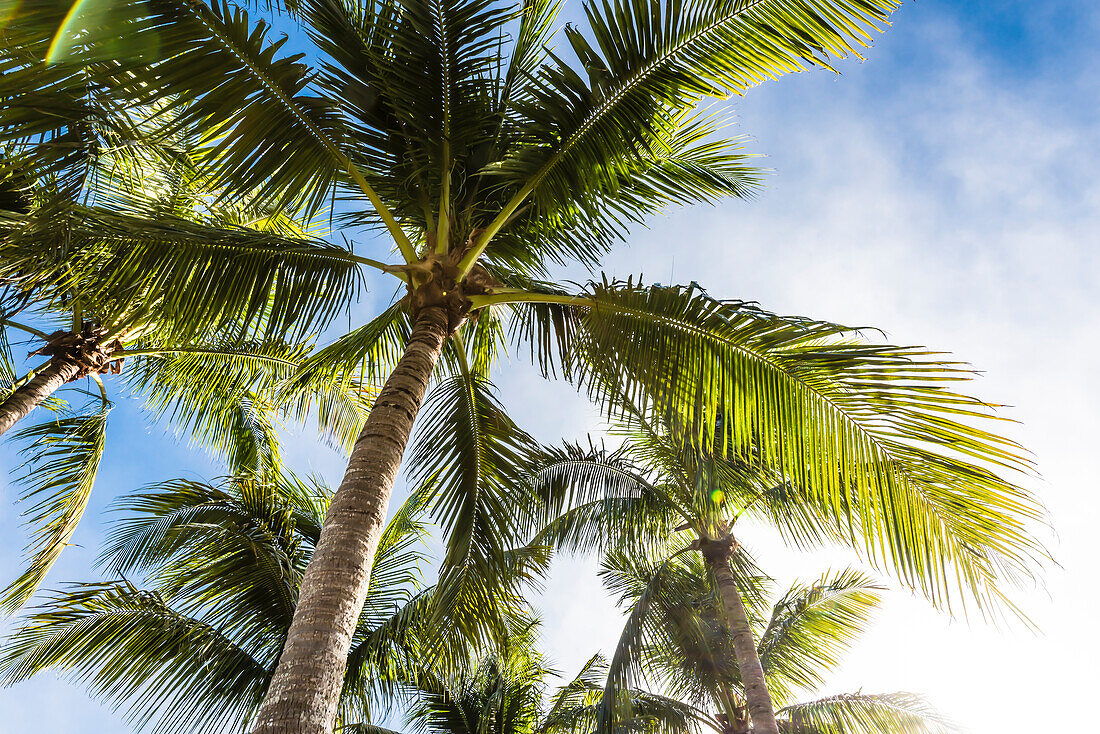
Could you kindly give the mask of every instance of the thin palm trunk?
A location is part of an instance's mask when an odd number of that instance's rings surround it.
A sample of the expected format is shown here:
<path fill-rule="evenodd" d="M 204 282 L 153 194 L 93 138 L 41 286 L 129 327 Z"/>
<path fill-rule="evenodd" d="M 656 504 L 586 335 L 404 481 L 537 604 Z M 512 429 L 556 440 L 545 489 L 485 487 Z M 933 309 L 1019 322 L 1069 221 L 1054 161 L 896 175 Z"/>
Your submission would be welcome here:
<path fill-rule="evenodd" d="M 384 526 L 391 492 L 411 430 L 444 342 L 449 333 L 448 316 L 441 307 L 423 308 L 416 318 L 406 350 L 376 400 L 351 454 L 347 470 L 328 510 L 318 544 L 306 570 L 289 633 L 275 673 L 258 714 L 252 734 L 329 734 L 333 731 L 348 653 L 368 588 L 371 566 Z"/>
<path fill-rule="evenodd" d="M 737 584 L 730 567 L 730 559 L 735 545 L 731 541 L 708 542 L 702 545 L 703 555 L 716 581 L 725 611 L 733 643 L 737 663 L 745 693 L 747 706 L 754 734 L 779 734 L 773 705 L 747 615 Z"/>
<path fill-rule="evenodd" d="M 3 434 L 64 385 L 76 378 L 80 371 L 79 365 L 66 359 L 56 358 L 51 361 L 30 380 L 19 388 L 0 404 L 0 437 Z"/>

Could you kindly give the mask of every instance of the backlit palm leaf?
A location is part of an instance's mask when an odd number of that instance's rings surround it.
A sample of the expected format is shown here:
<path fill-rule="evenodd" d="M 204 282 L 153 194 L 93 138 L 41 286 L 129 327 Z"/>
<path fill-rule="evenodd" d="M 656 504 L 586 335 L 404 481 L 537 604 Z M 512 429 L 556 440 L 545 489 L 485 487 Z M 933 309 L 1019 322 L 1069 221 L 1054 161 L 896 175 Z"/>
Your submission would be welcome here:
<path fill-rule="evenodd" d="M 31 555 L 29 566 L 16 580 L 4 588 L 0 608 L 9 612 L 17 608 L 32 596 L 70 540 L 87 506 L 105 446 L 107 419 L 111 406 L 105 400 L 99 410 L 86 415 L 63 415 L 20 431 L 15 438 L 28 442 L 26 472 L 22 480 L 26 487 L 21 496 L 21 501 L 34 503 L 23 513 L 28 525 L 34 528 L 27 550 Z"/>
<path fill-rule="evenodd" d="M 1008 603 L 1002 585 L 1029 576 L 1045 553 L 1029 529 L 1043 519 L 1040 507 L 1027 491 L 1007 478 L 1029 470 L 1031 461 L 1018 445 L 993 432 L 994 408 L 954 389 L 973 375 L 962 366 L 926 349 L 874 344 L 835 324 L 774 316 L 744 303 L 717 301 L 693 288 L 643 287 L 629 282 L 593 284 L 573 307 L 527 306 L 519 336 L 533 343 L 547 372 L 559 362 L 615 416 L 622 416 L 626 406 L 640 406 L 668 423 L 673 438 L 755 467 L 794 487 L 826 516 L 873 560 L 924 592 L 936 604 L 950 608 L 973 601 L 981 611 L 995 613 Z"/>
<path fill-rule="evenodd" d="M 897 732 L 907 734 L 947 734 L 958 730 L 919 697 L 908 693 L 887 694 L 853 694 L 837 696 L 786 707 L 777 712 L 780 717 L 780 731 L 786 734 L 879 734 L 883 732 Z"/>
<path fill-rule="evenodd" d="M 837 667 L 841 656 L 866 630 L 872 613 L 879 604 L 883 588 L 858 572 L 849 569 L 823 577 L 810 585 L 795 584 L 775 605 L 771 618 L 758 643 L 760 660 L 773 696 L 780 700 L 789 700 L 795 689 L 810 690 L 823 683 L 824 674 Z"/>

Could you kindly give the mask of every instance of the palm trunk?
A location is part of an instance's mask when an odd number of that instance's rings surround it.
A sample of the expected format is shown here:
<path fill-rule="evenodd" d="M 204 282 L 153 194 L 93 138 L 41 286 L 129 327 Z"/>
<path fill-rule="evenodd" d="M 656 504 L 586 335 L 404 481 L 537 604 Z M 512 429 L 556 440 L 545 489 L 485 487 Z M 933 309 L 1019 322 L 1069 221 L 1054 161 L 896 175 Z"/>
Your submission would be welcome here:
<path fill-rule="evenodd" d="M 730 558 L 735 547 L 731 540 L 727 542 L 707 542 L 702 545 L 702 551 L 708 566 L 715 577 L 726 614 L 738 667 L 745 692 L 747 707 L 753 726 L 753 734 L 779 734 L 771 697 L 767 688 L 764 674 L 745 608 L 730 566 Z"/>
<path fill-rule="evenodd" d="M 439 307 L 429 307 L 419 311 L 405 352 L 374 403 L 364 427 L 352 451 L 347 470 L 327 512 L 318 544 L 305 572 L 288 637 L 253 728 L 253 734 L 330 734 L 333 730 L 352 637 L 366 597 L 372 563 L 385 522 L 390 496 L 410 433 L 428 383 L 449 331 L 447 314 Z"/>
<path fill-rule="evenodd" d="M 77 377 L 81 367 L 75 363 L 65 359 L 54 358 L 29 381 L 20 387 L 16 391 L 0 404 L 0 437 L 4 433 L 64 385 Z"/>

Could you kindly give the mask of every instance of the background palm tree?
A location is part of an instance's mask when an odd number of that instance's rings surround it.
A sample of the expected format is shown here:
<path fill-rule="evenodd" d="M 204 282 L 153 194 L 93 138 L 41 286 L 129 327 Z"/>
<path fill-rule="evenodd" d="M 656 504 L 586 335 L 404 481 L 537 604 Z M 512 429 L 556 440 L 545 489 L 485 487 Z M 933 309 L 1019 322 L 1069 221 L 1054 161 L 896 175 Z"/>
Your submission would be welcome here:
<path fill-rule="evenodd" d="M 759 730 L 748 714 L 746 686 L 734 641 L 725 620 L 725 603 L 709 569 L 698 555 L 682 555 L 674 545 L 646 555 L 617 552 L 607 555 L 600 573 L 628 615 L 612 659 L 604 688 L 602 716 L 607 719 L 631 718 L 629 702 L 613 695 L 622 686 L 637 686 L 642 678 L 706 713 L 702 719 L 719 734 L 743 734 Z M 762 577 L 750 558 L 740 551 L 734 564 L 757 641 L 755 647 L 772 696 L 777 704 L 776 718 L 779 731 L 812 734 L 945 734 L 956 729 L 918 696 L 906 693 L 833 695 L 812 701 L 799 701 L 799 696 L 817 689 L 838 666 L 844 653 L 866 629 L 884 588 L 852 569 L 825 574 L 811 584 L 795 583 L 768 608 L 769 579 Z"/>
<path fill-rule="evenodd" d="M 437 675 L 424 670 L 411 691 L 412 703 L 406 716 L 408 728 L 421 734 L 570 734 L 611 730 L 598 728 L 593 714 L 602 692 L 591 683 L 603 670 L 602 657 L 594 656 L 572 681 L 552 692 L 548 691 L 548 679 L 554 674 L 537 648 L 538 622 L 531 620 L 519 620 L 494 650 L 471 659 L 470 664 L 447 675 Z M 697 713 L 688 705 L 674 699 L 635 689 L 618 691 L 618 695 L 631 706 L 632 719 L 620 722 L 617 732 L 645 732 L 649 734 L 685 734 L 698 730 Z"/>
<path fill-rule="evenodd" d="M 332 491 L 314 479 L 304 480 L 283 468 L 276 425 L 260 422 L 241 426 L 225 452 L 228 476 L 213 483 L 183 479 L 167 481 L 119 498 L 112 511 L 121 515 L 96 564 L 113 581 L 78 584 L 50 595 L 24 617 L 0 649 L 0 682 L 10 685 L 51 669 L 86 685 L 92 694 L 125 711 L 128 722 L 160 732 L 247 731 L 268 685 L 292 619 L 304 569 L 315 546 Z M 520 591 L 546 570 L 547 553 L 540 548 L 519 548 L 496 558 L 476 541 L 486 522 L 505 523 L 508 518 L 487 502 L 460 511 L 460 520 L 473 528 L 449 536 L 441 564 L 429 570 L 426 550 L 429 517 L 449 528 L 447 478 L 432 473 L 389 520 L 372 571 L 370 591 L 360 613 L 343 686 L 338 724 L 344 729 L 378 732 L 371 711 L 386 711 L 411 688 L 453 673 L 525 618 Z M 428 436 L 419 439 L 469 471 L 460 451 L 447 450 L 451 437 Z M 473 497 L 492 491 L 483 476 L 474 473 Z M 491 452 L 512 436 L 503 424 L 504 435 L 479 443 Z M 442 422 L 452 417 L 448 411 L 432 409 Z M 425 570 L 437 572 L 433 584 L 425 584 Z"/>
<path fill-rule="evenodd" d="M 641 554 L 671 542 L 679 554 L 699 552 L 724 606 L 724 616 L 754 730 L 773 731 L 779 729 L 763 663 L 759 657 L 750 614 L 743 601 L 740 582 L 752 576 L 744 566 L 738 568 L 737 522 L 762 522 L 777 528 L 786 541 L 805 550 L 838 543 L 849 545 L 916 588 L 923 583 L 933 601 L 962 592 L 988 612 L 1015 608 L 1005 594 L 1020 577 L 1034 572 L 1044 552 L 1028 525 L 1039 518 L 1039 509 L 1024 490 L 1002 481 L 984 485 L 965 475 L 951 489 L 917 484 L 895 487 L 885 495 L 868 495 L 858 483 L 831 492 L 813 474 L 794 476 L 773 470 L 762 447 L 743 459 L 702 450 L 691 433 L 686 435 L 651 408 L 645 411 L 624 397 L 619 400 L 620 420 L 612 429 L 626 440 L 618 451 L 572 445 L 546 451 L 533 465 L 538 506 L 532 544 L 546 543 L 572 550 Z M 710 590 L 711 584 L 696 576 L 695 583 Z M 957 587 L 945 586 L 957 571 Z"/>
<path fill-rule="evenodd" d="M 990 470 L 1021 465 L 1018 448 L 973 425 L 989 408 L 945 389 L 931 378 L 961 376 L 955 367 L 925 352 L 854 341 L 841 326 L 784 319 L 687 290 L 596 281 L 577 293 L 538 280 L 556 263 L 578 262 L 589 268 L 633 223 L 668 206 L 744 195 L 758 180 L 742 151 L 716 131 L 721 120 L 694 112 L 702 98 L 740 93 L 757 82 L 854 52 L 894 9 L 891 0 L 767 0 L 684 3 L 641 0 L 588 8 L 585 22 L 561 33 L 575 61 L 547 53 L 559 5 L 539 0 L 516 8 L 480 0 L 362 4 L 333 0 L 286 3 L 316 48 L 317 69 L 270 40 L 267 26 L 231 3 L 150 2 L 114 23 L 90 20 L 63 61 L 50 65 L 16 60 L 17 98 L 94 79 L 98 86 L 157 110 L 186 99 L 188 108 L 167 127 L 194 125 L 212 151 L 202 172 L 227 201 L 243 199 L 312 213 L 333 195 L 342 197 L 342 221 L 386 230 L 401 258 L 395 265 L 360 257 L 355 263 L 394 275 L 408 290 L 401 304 L 341 339 L 300 374 L 376 375 L 383 384 L 352 455 L 306 577 L 295 621 L 257 731 L 328 731 L 334 719 L 345 660 L 403 450 L 444 345 L 469 336 L 471 314 L 506 306 L 541 366 L 561 368 L 603 400 L 644 388 L 663 417 L 707 445 L 743 459 L 754 453 L 784 476 L 808 478 L 837 506 L 857 486 L 861 497 L 889 495 L 900 487 L 975 484 L 997 494 L 1004 489 Z M 915 526 L 883 529 L 883 552 L 935 593 L 942 573 L 886 538 L 918 539 Z M 10 24 L 43 52 L 59 25 L 57 8 L 38 7 Z M 41 118 L 13 113 L 0 124 L 5 139 L 25 137 Z M 140 55 L 102 54 L 121 27 Z M 156 248 L 153 260 L 171 263 L 171 248 Z M 151 269 L 148 262 L 125 273 L 140 280 Z M 620 380 L 623 390 L 603 391 L 608 380 Z"/>

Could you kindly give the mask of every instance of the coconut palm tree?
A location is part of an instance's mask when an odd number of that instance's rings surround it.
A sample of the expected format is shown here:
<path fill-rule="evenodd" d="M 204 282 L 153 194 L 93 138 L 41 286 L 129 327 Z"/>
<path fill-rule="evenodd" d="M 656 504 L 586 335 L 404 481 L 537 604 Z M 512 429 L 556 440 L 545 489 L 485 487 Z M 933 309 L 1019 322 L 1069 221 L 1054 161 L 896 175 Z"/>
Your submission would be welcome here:
<path fill-rule="evenodd" d="M 1027 492 L 1004 483 L 987 484 L 969 475 L 948 486 L 915 483 L 893 487 L 885 496 L 868 495 L 861 484 L 830 486 L 835 480 L 821 470 L 794 475 L 777 472 L 761 459 L 764 448 L 745 458 L 722 457 L 718 451 L 703 451 L 694 439 L 651 408 L 643 409 L 622 397 L 615 431 L 626 439 L 620 449 L 565 444 L 562 448 L 546 449 L 533 466 L 538 507 L 532 544 L 548 544 L 574 551 L 640 554 L 673 542 L 680 553 L 698 554 L 720 598 L 751 721 L 758 732 L 779 729 L 762 659 L 758 657 L 750 613 L 743 600 L 742 580 L 753 576 L 744 566 L 739 570 L 737 531 L 747 522 L 773 526 L 787 542 L 806 550 L 839 543 L 850 546 L 913 588 L 922 589 L 933 602 L 948 603 L 956 594 L 985 612 L 1017 611 L 1006 594 L 1016 580 L 1034 573 L 1043 559 L 1044 549 L 1031 533 L 1030 525 L 1041 518 L 1040 509 Z M 697 574 L 693 583 L 711 589 Z"/>
<path fill-rule="evenodd" d="M 34 154 L 43 144 L 12 146 L 13 153 L 0 157 L 0 179 L 20 182 L 10 209 L 0 208 L 2 243 L 0 322 L 7 338 L 20 331 L 39 343 L 30 356 L 41 355 L 49 359 L 20 379 L 9 373 L 0 397 L 0 435 L 67 384 L 89 376 L 120 372 L 126 360 L 141 363 L 130 372 L 149 373 L 148 364 L 185 354 L 193 360 L 219 361 L 222 371 L 249 357 L 275 365 L 303 355 L 301 331 L 331 317 L 332 308 L 353 298 L 358 284 L 351 263 L 336 265 L 342 251 L 308 241 L 308 226 L 291 214 L 253 206 L 246 202 L 222 206 L 199 172 L 203 150 L 185 130 L 166 141 L 145 145 L 135 140 L 81 141 L 89 150 L 60 170 L 45 169 Z M 281 274 L 254 274 L 241 252 L 256 254 L 262 250 Z M 85 103 L 75 101 L 52 111 L 75 119 L 89 112 Z M 149 253 L 151 247 L 172 249 L 171 263 Z M 139 278 L 125 276 L 127 270 L 140 272 Z"/>
<path fill-rule="evenodd" d="M 254 206 L 248 201 L 223 205 L 199 172 L 204 151 L 187 129 L 155 142 L 141 141 L 138 126 L 117 127 L 101 121 L 109 104 L 101 94 L 90 100 L 63 87 L 35 100 L 49 110 L 48 122 L 65 130 L 81 123 L 86 135 L 66 142 L 63 134 L 12 142 L 0 159 L 2 251 L 0 303 L 0 435 L 42 403 L 65 412 L 20 432 L 17 438 L 30 442 L 24 495 L 33 532 L 28 570 L 3 591 L 0 608 L 11 611 L 31 596 L 70 538 L 88 502 L 106 439 L 111 387 L 100 376 L 119 372 L 128 392 L 143 395 L 153 417 L 170 416 L 176 429 L 220 450 L 228 450 L 236 433 L 252 423 L 282 418 L 300 420 L 316 409 L 323 435 L 349 448 L 365 416 L 370 391 L 351 383 L 298 382 L 292 391 L 283 385 L 311 349 L 295 330 L 315 320 L 299 307 L 328 309 L 355 294 L 355 272 L 331 264 L 335 248 L 312 244 L 307 226 L 291 215 Z M 87 412 L 68 410 L 61 390 L 86 376 L 95 379 L 100 397 Z M 48 361 L 18 377 L 11 346 L 21 332 Z M 269 258 L 282 272 L 254 277 L 241 251 Z M 149 255 L 150 243 L 174 253 L 170 264 Z M 148 272 L 139 280 L 119 278 L 120 271 L 135 266 Z M 59 163 L 40 151 L 67 151 Z"/>
<path fill-rule="evenodd" d="M 117 499 L 112 513 L 122 516 L 107 539 L 96 566 L 114 581 L 77 584 L 49 596 L 27 614 L 0 648 L 0 680 L 7 686 L 51 669 L 86 685 L 92 694 L 125 711 L 128 722 L 160 732 L 248 731 L 269 682 L 293 616 L 303 572 L 318 538 L 332 491 L 314 479 L 303 480 L 284 468 L 275 423 L 263 420 L 240 424 L 224 454 L 228 475 L 214 483 L 177 478 Z M 429 520 L 449 527 L 448 493 L 438 487 L 448 479 L 430 474 L 391 517 L 375 560 L 370 590 L 358 620 L 342 694 L 338 723 L 343 729 L 380 731 L 371 718 L 429 675 L 450 675 L 500 629 L 512 629 L 522 616 L 521 590 L 547 569 L 545 550 L 519 548 L 498 559 L 461 533 L 447 539 L 434 583 L 424 584 Z M 421 437 L 446 454 L 448 438 Z M 469 524 L 477 528 L 486 509 L 478 505 Z M 442 421 L 449 413 L 432 407 Z"/>
<path fill-rule="evenodd" d="M 538 621 L 519 620 L 496 649 L 471 660 L 470 664 L 444 676 L 423 670 L 411 692 L 412 702 L 406 715 L 408 729 L 423 734 L 572 734 L 612 730 L 593 727 L 593 689 L 591 679 L 601 672 L 602 659 L 597 655 L 585 664 L 577 677 L 548 696 L 548 679 L 554 674 L 537 648 Z M 696 712 L 688 705 L 676 700 L 635 689 L 617 692 L 621 699 L 629 702 L 633 717 L 615 730 L 621 732 L 645 732 L 649 734 L 685 734 L 697 730 Z"/>
<path fill-rule="evenodd" d="M 76 584 L 47 598 L 28 615 L 0 652 L 0 677 L 9 685 L 50 669 L 86 685 L 92 694 L 123 710 L 128 722 L 160 732 L 247 731 L 268 685 L 292 617 L 303 571 L 318 538 L 330 490 L 311 480 L 303 480 L 281 469 L 276 444 L 263 434 L 243 437 L 231 462 L 232 475 L 215 483 L 180 479 L 159 483 L 116 503 L 115 511 L 125 515 L 110 535 L 97 564 L 113 581 Z M 372 706 L 389 703 L 397 687 L 415 681 L 414 668 L 430 658 L 430 645 L 461 644 L 428 628 L 434 590 L 423 585 L 425 493 L 418 493 L 401 506 L 388 524 L 375 559 L 370 590 L 358 621 L 342 692 L 339 720 L 343 726 L 370 721 Z"/>
<path fill-rule="evenodd" d="M 609 719 L 632 717 L 627 700 L 613 696 L 618 687 L 637 684 L 639 678 L 651 680 L 658 688 L 675 691 L 678 698 L 705 713 L 701 718 L 718 734 L 745 734 L 759 730 L 745 706 L 748 692 L 737 657 L 741 654 L 725 620 L 725 601 L 714 584 L 712 572 L 697 554 L 680 554 L 673 545 L 648 555 L 614 552 L 604 559 L 600 575 L 628 614 L 607 675 L 601 715 Z M 885 588 L 852 569 L 825 574 L 810 584 L 795 583 L 768 608 L 766 589 L 771 579 L 761 578 L 751 559 L 741 551 L 735 561 L 757 642 L 755 646 L 772 697 L 777 703 L 776 720 L 779 731 L 809 734 L 945 734 L 956 729 L 919 697 L 906 693 L 832 695 L 812 701 L 799 701 L 797 695 L 820 687 L 848 649 L 865 630 Z"/>
<path fill-rule="evenodd" d="M 401 301 L 317 354 L 298 375 L 376 379 L 380 390 L 354 449 L 305 577 L 295 620 L 255 731 L 328 732 L 335 720 L 344 666 L 403 452 L 441 353 L 473 353 L 477 333 L 492 336 L 506 315 L 547 373 L 562 370 L 602 401 L 643 389 L 662 416 L 724 454 L 745 458 L 750 452 L 785 477 L 812 477 L 837 507 L 851 486 L 883 505 L 900 490 L 973 481 L 997 499 L 1012 492 L 990 471 L 1021 466 L 1019 449 L 978 424 L 989 407 L 948 390 L 938 379 L 964 377 L 957 367 L 924 351 L 863 343 L 837 325 L 778 318 L 737 302 L 718 302 L 691 288 L 663 288 L 598 279 L 579 290 L 541 281 L 553 265 L 577 263 L 590 270 L 632 225 L 665 208 L 747 194 L 759 180 L 744 151 L 720 132 L 722 118 L 696 111 L 701 100 L 739 94 L 756 83 L 852 54 L 885 24 L 893 0 L 624 0 L 586 7 L 584 21 L 558 29 L 555 0 L 533 0 L 516 7 L 487 0 L 405 1 L 295 0 L 279 22 L 297 24 L 294 44 L 311 44 L 308 57 L 283 50 L 288 40 L 271 38 L 270 27 L 233 3 L 157 0 L 129 8 L 125 17 L 88 19 L 53 64 L 13 62 L 13 97 L 30 100 L 41 89 L 94 87 L 153 111 L 188 104 L 166 127 L 194 125 L 214 154 L 204 158 L 203 174 L 224 201 L 243 200 L 312 213 L 337 196 L 341 223 L 378 229 L 383 254 L 374 260 L 345 252 L 341 259 L 394 276 L 406 291 Z M 940 569 L 921 565 L 927 547 L 916 526 L 889 527 L 884 552 L 930 587 L 940 583 Z M 22 33 L 43 60 L 61 24 L 60 12 L 43 5 L 9 20 L 9 37 Z M 25 112 L 0 116 L 0 142 L 38 132 L 42 117 Z M 172 247 L 149 246 L 141 267 L 121 267 L 119 281 L 143 282 L 152 262 L 172 263 Z M 241 254 L 255 275 L 278 270 L 266 260 Z M 111 53 L 120 34 L 141 53 Z"/>

